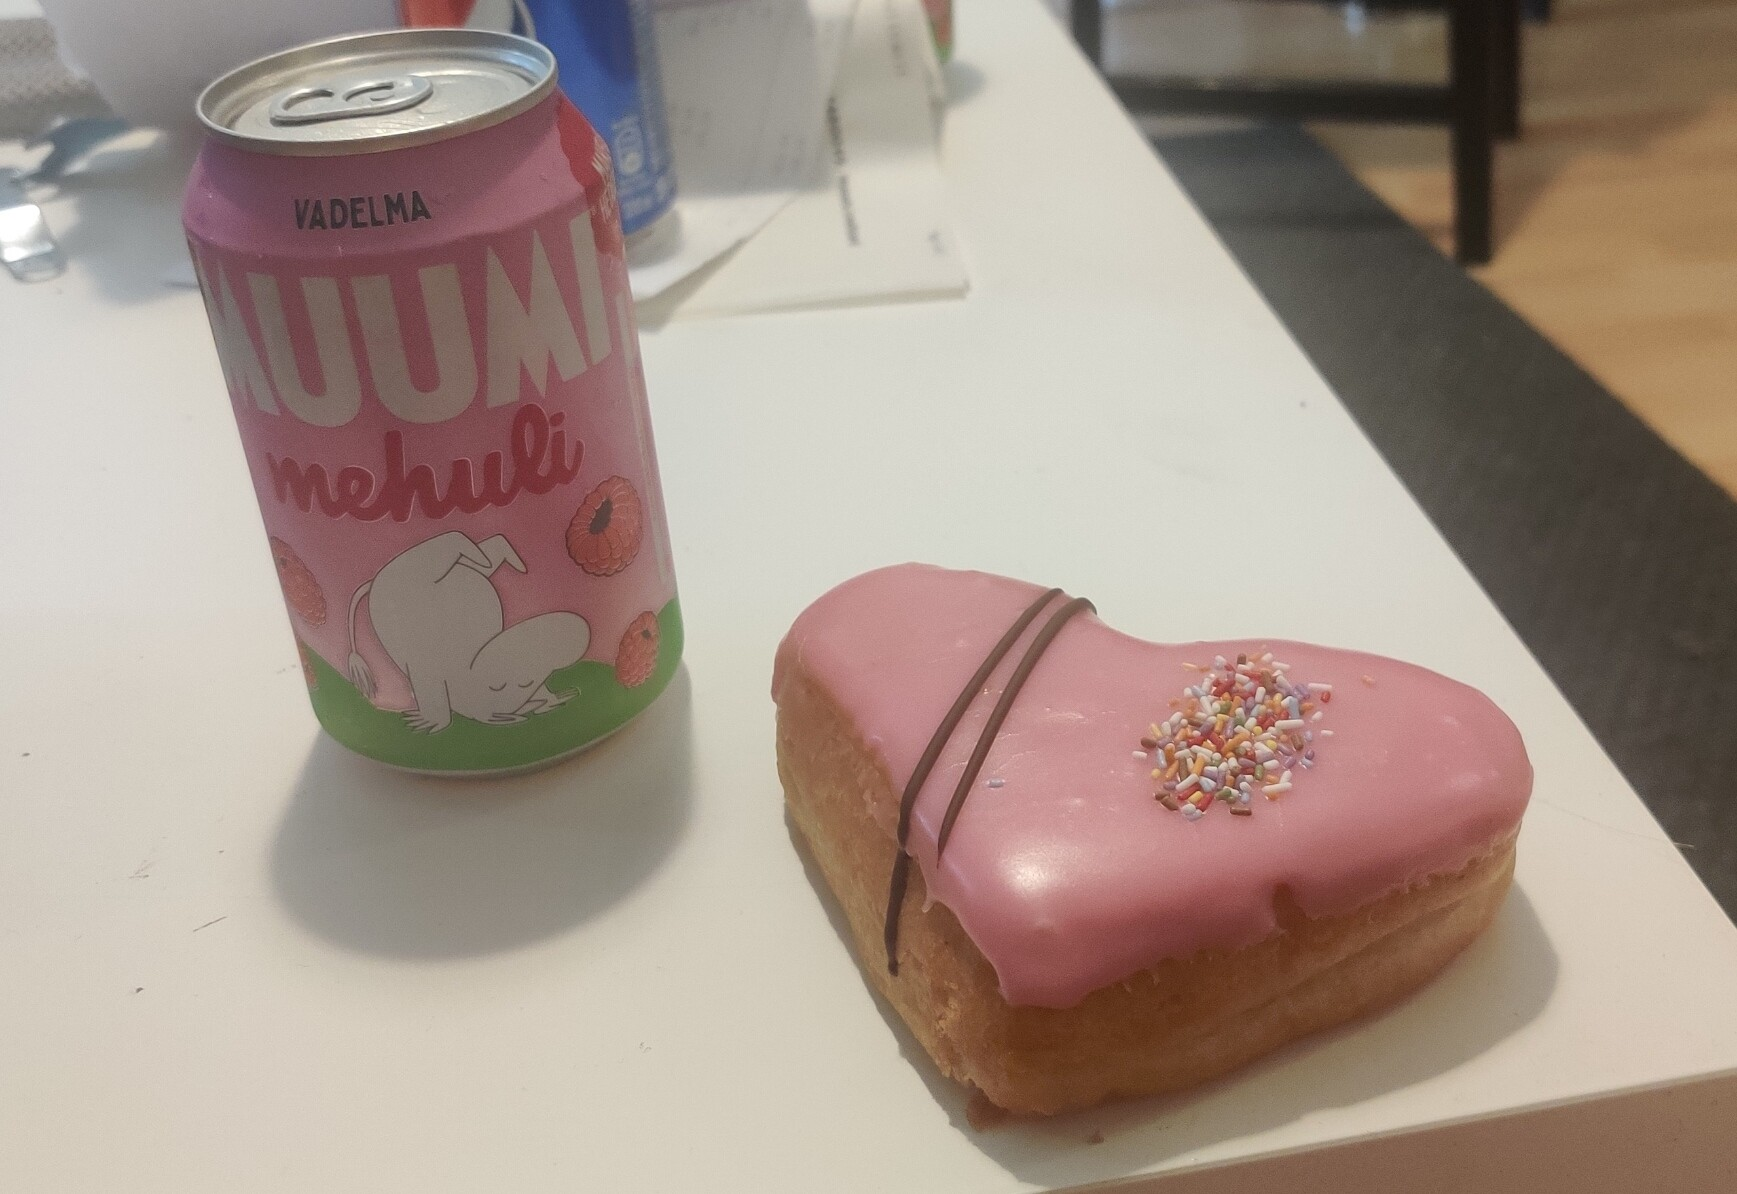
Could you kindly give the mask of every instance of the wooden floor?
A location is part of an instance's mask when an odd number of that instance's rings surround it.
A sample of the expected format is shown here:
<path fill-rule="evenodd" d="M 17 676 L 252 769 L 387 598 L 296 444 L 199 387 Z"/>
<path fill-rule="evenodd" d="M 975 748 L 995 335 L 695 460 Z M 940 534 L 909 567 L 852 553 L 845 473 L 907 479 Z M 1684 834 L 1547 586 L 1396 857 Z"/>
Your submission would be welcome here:
<path fill-rule="evenodd" d="M 1524 135 L 1499 151 L 1497 166 L 1498 256 L 1476 275 L 1737 497 L 1737 0 L 1557 0 L 1552 22 L 1526 30 Z M 1321 137 L 1387 202 L 1448 249 L 1451 212 L 1446 132 L 1439 130 L 1324 125 Z M 1412 38 L 1410 54 L 1440 55 L 1439 41 Z"/>

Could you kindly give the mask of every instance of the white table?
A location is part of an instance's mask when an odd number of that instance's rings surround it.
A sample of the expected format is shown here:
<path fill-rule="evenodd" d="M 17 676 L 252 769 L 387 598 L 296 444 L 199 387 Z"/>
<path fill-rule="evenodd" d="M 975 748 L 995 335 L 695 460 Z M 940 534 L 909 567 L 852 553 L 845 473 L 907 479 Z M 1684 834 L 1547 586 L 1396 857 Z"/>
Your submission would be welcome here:
<path fill-rule="evenodd" d="M 109 156 L 49 209 L 75 264 L 63 280 L 0 295 L 0 1191 L 222 1192 L 655 1190 L 1003 1192 L 1283 1158 L 1164 1183 L 1163 1190 L 1294 1189 L 1725 1189 L 1734 1147 L 1720 1136 L 1737 1075 L 1737 935 L 1572 713 L 1392 477 L 1035 0 L 963 0 L 945 162 L 976 287 L 968 301 L 667 325 L 644 340 L 690 640 L 685 674 L 639 725 L 570 766 L 511 782 L 466 785 L 409 779 L 349 756 L 315 731 L 197 296 L 160 285 L 178 252 L 173 147 Z M 777 638 L 805 602 L 844 575 L 904 557 L 1005 571 L 1090 594 L 1110 621 L 1147 637 L 1301 636 L 1408 657 L 1484 687 L 1522 726 L 1539 772 L 1515 891 L 1495 928 L 1438 982 L 1389 1015 L 1303 1046 L 1195 1095 L 978 1135 L 963 1124 L 963 1096 L 936 1076 L 868 993 L 787 837 L 773 768 L 769 668 Z M 1164 563 L 1152 515 L 1196 502 L 1227 448 L 1300 476 L 1294 533 L 1264 547 L 1289 584 L 1280 592 L 1201 591 Z"/>

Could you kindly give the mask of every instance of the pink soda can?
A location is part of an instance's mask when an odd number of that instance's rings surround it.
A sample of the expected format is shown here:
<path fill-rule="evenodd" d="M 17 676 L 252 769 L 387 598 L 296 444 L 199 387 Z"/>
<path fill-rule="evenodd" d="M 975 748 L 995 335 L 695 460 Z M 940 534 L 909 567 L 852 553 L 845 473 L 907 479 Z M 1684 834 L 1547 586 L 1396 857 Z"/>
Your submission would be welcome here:
<path fill-rule="evenodd" d="M 586 119 L 555 89 L 555 61 L 541 45 L 506 33 L 420 28 L 339 38 L 265 57 L 217 79 L 197 101 L 208 135 L 187 187 L 183 220 L 316 717 L 334 739 L 365 756 L 421 773 L 487 776 L 532 769 L 583 749 L 632 720 L 670 683 L 684 640 L 608 151 Z"/>

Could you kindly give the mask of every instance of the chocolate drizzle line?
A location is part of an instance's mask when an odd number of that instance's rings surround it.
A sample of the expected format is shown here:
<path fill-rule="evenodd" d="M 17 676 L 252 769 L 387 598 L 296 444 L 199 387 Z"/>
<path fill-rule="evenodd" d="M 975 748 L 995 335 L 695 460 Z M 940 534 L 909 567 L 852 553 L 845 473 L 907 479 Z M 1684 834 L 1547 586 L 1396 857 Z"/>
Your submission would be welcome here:
<path fill-rule="evenodd" d="M 914 805 L 935 763 L 974 699 L 1004 657 L 1036 617 L 1062 590 L 1051 588 L 1034 601 L 1009 628 L 964 687 L 930 739 L 902 794 L 897 832 L 898 851 L 892 871 L 884 937 L 889 972 L 896 976 L 899 971 L 896 950 L 899 918 L 908 882 L 911 857 L 906 848 Z M 950 803 L 939 840 L 943 845 L 971 784 L 1015 696 L 1038 659 L 1068 619 L 1081 608 L 1094 608 L 1084 599 L 1075 599 L 1058 611 L 1034 639 L 1012 676 L 978 743 L 969 766 Z"/>
<path fill-rule="evenodd" d="M 1031 603 L 992 649 L 977 671 L 967 682 L 929 741 L 902 793 L 896 836 L 898 849 L 891 878 L 889 904 L 884 933 L 890 974 L 897 975 L 896 943 L 899 916 L 908 882 L 910 856 L 905 849 L 915 802 L 941 752 L 980 689 L 1023 632 L 1050 601 L 1062 591 L 1053 587 Z"/>
<path fill-rule="evenodd" d="M 1014 701 L 1035 666 L 1052 641 L 1071 618 L 1083 610 L 1096 610 L 1091 602 L 1083 597 L 1073 599 L 1058 609 L 1031 642 L 987 720 L 965 769 L 955 789 L 937 836 L 937 862 L 942 855 L 956 819 Z"/>

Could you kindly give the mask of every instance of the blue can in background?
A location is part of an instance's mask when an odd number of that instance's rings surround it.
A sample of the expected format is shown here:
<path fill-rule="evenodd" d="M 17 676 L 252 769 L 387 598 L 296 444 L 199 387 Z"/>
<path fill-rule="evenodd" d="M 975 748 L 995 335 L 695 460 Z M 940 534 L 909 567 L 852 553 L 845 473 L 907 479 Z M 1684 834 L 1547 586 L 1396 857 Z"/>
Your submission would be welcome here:
<path fill-rule="evenodd" d="M 624 234 L 636 240 L 672 209 L 676 190 L 650 0 L 518 0 L 528 17 L 532 35 L 552 51 L 559 67 L 559 86 L 609 144 L 612 157 Z"/>

